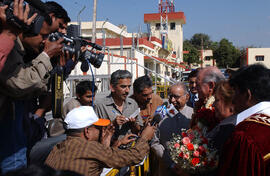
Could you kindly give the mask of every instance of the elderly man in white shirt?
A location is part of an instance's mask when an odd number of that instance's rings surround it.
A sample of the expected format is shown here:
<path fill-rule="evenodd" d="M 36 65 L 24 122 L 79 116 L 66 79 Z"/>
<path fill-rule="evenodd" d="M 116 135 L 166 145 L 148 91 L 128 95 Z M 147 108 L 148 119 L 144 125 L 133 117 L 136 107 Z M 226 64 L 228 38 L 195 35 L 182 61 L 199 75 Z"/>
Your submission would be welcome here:
<path fill-rule="evenodd" d="M 152 140 L 151 147 L 154 152 L 158 158 L 160 162 L 159 163 L 158 173 L 155 173 L 155 175 L 177 175 L 177 169 L 170 158 L 168 150 L 168 144 L 171 138 L 173 133 L 178 133 L 183 128 L 188 129 L 190 125 L 190 120 L 193 113 L 193 108 L 186 105 L 187 101 L 189 100 L 189 96 L 187 88 L 184 83 L 178 82 L 170 87 L 170 92 L 169 97 L 170 107 L 174 108 L 167 108 L 167 113 L 165 117 L 159 124 L 154 139 Z"/>

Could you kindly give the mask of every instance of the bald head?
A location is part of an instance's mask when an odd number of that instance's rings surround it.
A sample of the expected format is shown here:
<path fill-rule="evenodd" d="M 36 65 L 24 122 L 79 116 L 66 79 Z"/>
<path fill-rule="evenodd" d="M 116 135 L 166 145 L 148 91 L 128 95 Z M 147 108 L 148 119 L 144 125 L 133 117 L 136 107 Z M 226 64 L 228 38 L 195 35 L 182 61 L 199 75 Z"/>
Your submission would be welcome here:
<path fill-rule="evenodd" d="M 225 77 L 222 73 L 217 67 L 213 66 L 208 66 L 210 67 L 206 67 L 199 71 L 199 74 L 198 74 L 201 78 L 204 83 L 213 82 L 217 83 L 223 80 L 225 80 Z"/>
<path fill-rule="evenodd" d="M 217 83 L 223 80 L 225 80 L 225 78 L 221 71 L 216 67 L 210 66 L 212 67 L 208 66 L 210 67 L 206 67 L 200 70 L 198 74 L 196 83 L 199 96 L 199 98 L 207 98 L 213 95 L 214 88 Z"/>

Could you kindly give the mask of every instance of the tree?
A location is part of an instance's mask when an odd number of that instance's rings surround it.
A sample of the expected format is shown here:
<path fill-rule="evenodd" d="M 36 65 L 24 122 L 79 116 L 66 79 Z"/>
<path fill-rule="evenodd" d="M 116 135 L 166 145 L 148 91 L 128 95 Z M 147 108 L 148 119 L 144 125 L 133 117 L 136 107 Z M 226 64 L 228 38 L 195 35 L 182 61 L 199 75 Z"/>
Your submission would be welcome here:
<path fill-rule="evenodd" d="M 193 46 L 199 50 L 201 50 L 202 48 L 203 45 L 203 49 L 212 49 L 211 48 L 213 42 L 210 39 L 209 35 L 201 33 L 196 33 L 198 34 L 194 34 L 190 40 L 190 42 Z"/>
<path fill-rule="evenodd" d="M 216 60 L 217 64 L 217 66 L 221 68 L 234 67 L 240 64 L 240 59 L 241 57 L 240 50 L 234 47 L 232 43 L 227 40 L 227 39 L 224 38 L 220 40 L 220 41 L 213 52 L 213 55 Z"/>
<path fill-rule="evenodd" d="M 187 62 L 190 67 L 190 64 L 194 63 L 198 63 L 199 65 L 200 61 L 199 56 L 199 51 L 187 40 L 186 39 L 183 43 L 183 49 L 184 51 L 188 51 L 189 52 L 188 54 L 184 54 L 183 58 L 184 57 L 183 61 L 184 59 L 184 62 Z"/>

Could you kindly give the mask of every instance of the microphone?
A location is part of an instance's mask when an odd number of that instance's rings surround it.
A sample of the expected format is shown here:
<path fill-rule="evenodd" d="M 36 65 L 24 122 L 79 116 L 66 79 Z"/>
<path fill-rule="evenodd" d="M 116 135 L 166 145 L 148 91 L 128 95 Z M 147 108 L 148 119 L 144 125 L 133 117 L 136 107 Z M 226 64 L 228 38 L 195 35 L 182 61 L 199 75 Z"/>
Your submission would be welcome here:
<path fill-rule="evenodd" d="M 89 70 L 89 66 L 87 61 L 85 60 L 83 60 L 81 64 L 81 68 L 82 72 L 87 72 Z"/>
<path fill-rule="evenodd" d="M 153 126 L 159 123 L 162 119 L 162 115 L 160 113 L 156 113 L 153 118 L 151 122 L 150 123 L 151 126 Z"/>

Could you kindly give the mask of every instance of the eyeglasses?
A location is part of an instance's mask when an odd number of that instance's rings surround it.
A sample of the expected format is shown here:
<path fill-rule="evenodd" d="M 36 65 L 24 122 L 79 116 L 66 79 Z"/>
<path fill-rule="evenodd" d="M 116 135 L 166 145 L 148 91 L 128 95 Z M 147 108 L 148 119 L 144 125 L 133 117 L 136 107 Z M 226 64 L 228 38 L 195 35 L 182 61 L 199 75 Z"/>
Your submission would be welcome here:
<path fill-rule="evenodd" d="M 177 100 L 185 96 L 186 94 L 180 96 L 178 95 L 173 94 L 169 94 L 169 97 L 170 99 L 175 98 Z"/>

